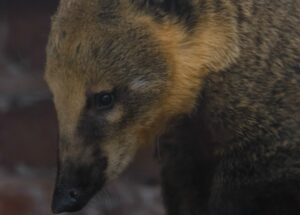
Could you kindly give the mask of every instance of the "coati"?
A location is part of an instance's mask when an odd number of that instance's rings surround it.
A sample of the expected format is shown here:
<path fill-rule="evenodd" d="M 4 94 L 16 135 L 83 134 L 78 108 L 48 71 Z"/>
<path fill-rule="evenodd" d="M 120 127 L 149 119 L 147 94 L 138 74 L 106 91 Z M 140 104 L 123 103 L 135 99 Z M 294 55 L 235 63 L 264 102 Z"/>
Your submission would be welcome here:
<path fill-rule="evenodd" d="M 52 21 L 52 27 L 47 49 L 46 80 L 54 96 L 54 101 L 58 116 L 60 137 L 58 172 L 52 207 L 54 213 L 79 211 L 109 180 L 117 177 L 125 168 L 141 145 L 153 143 L 157 136 L 161 136 L 160 150 L 164 201 L 169 215 L 259 215 L 276 214 L 285 215 L 300 214 L 300 12 L 300 0 L 87 0 L 61 0 L 58 10 Z"/>

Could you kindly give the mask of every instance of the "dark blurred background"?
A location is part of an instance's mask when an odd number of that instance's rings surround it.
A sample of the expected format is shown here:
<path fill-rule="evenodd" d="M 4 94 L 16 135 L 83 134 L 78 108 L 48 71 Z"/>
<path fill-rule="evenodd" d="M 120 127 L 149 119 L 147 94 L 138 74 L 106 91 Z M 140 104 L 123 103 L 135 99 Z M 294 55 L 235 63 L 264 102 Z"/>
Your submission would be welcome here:
<path fill-rule="evenodd" d="M 43 73 L 45 61 L 45 47 L 50 26 L 50 18 L 57 6 L 59 0 L 0 0 L 0 215 L 46 215 L 51 214 L 50 209 L 52 189 L 55 178 L 57 125 L 50 94 L 43 79 Z M 109 184 L 104 192 L 100 193 L 85 210 L 76 214 L 85 215 L 163 215 L 163 208 L 161 204 L 161 199 L 157 163 L 152 159 L 153 151 L 152 147 L 141 150 L 135 161 L 121 178 Z"/>

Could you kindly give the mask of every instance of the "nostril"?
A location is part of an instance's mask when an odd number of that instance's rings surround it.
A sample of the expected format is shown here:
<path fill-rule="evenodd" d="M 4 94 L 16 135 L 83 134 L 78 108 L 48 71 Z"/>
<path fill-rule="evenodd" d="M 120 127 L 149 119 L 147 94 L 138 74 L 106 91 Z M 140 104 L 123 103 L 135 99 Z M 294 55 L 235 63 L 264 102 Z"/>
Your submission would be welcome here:
<path fill-rule="evenodd" d="M 79 192 L 77 190 L 73 189 L 69 191 L 69 195 L 73 201 L 77 201 L 79 197 Z"/>
<path fill-rule="evenodd" d="M 57 213 L 68 212 L 74 212 L 79 210 L 86 204 L 85 199 L 83 199 L 83 193 L 80 188 L 65 188 L 59 189 L 57 187 L 54 193 L 52 207 L 52 211 L 57 214 Z"/>

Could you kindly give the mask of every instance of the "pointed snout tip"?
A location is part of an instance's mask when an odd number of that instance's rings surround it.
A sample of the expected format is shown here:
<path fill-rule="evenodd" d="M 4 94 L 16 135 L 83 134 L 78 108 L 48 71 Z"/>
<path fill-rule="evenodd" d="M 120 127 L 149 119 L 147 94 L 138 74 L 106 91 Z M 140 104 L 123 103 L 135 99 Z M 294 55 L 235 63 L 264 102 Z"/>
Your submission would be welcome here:
<path fill-rule="evenodd" d="M 53 213 L 55 214 L 59 214 L 65 212 L 74 212 L 79 211 L 82 207 L 83 205 L 79 199 L 80 196 L 76 193 L 78 192 L 73 189 L 62 192 L 58 192 L 56 191 L 53 196 L 52 204 L 51 208 Z"/>
<path fill-rule="evenodd" d="M 54 214 L 58 214 L 62 213 L 67 212 L 68 208 L 69 208 L 67 203 L 64 200 L 60 199 L 62 200 L 58 200 L 54 197 L 51 208 L 53 213 Z"/>

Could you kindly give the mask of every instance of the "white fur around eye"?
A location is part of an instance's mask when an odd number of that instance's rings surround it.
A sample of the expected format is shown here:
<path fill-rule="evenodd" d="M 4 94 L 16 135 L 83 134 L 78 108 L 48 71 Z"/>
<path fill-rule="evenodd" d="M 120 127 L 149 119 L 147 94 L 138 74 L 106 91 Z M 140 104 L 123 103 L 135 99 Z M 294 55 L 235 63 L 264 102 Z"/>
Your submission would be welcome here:
<path fill-rule="evenodd" d="M 147 88 L 149 84 L 148 81 L 143 80 L 139 78 L 138 78 L 134 80 L 130 83 L 129 88 L 134 91 L 138 91 L 143 90 Z"/>

